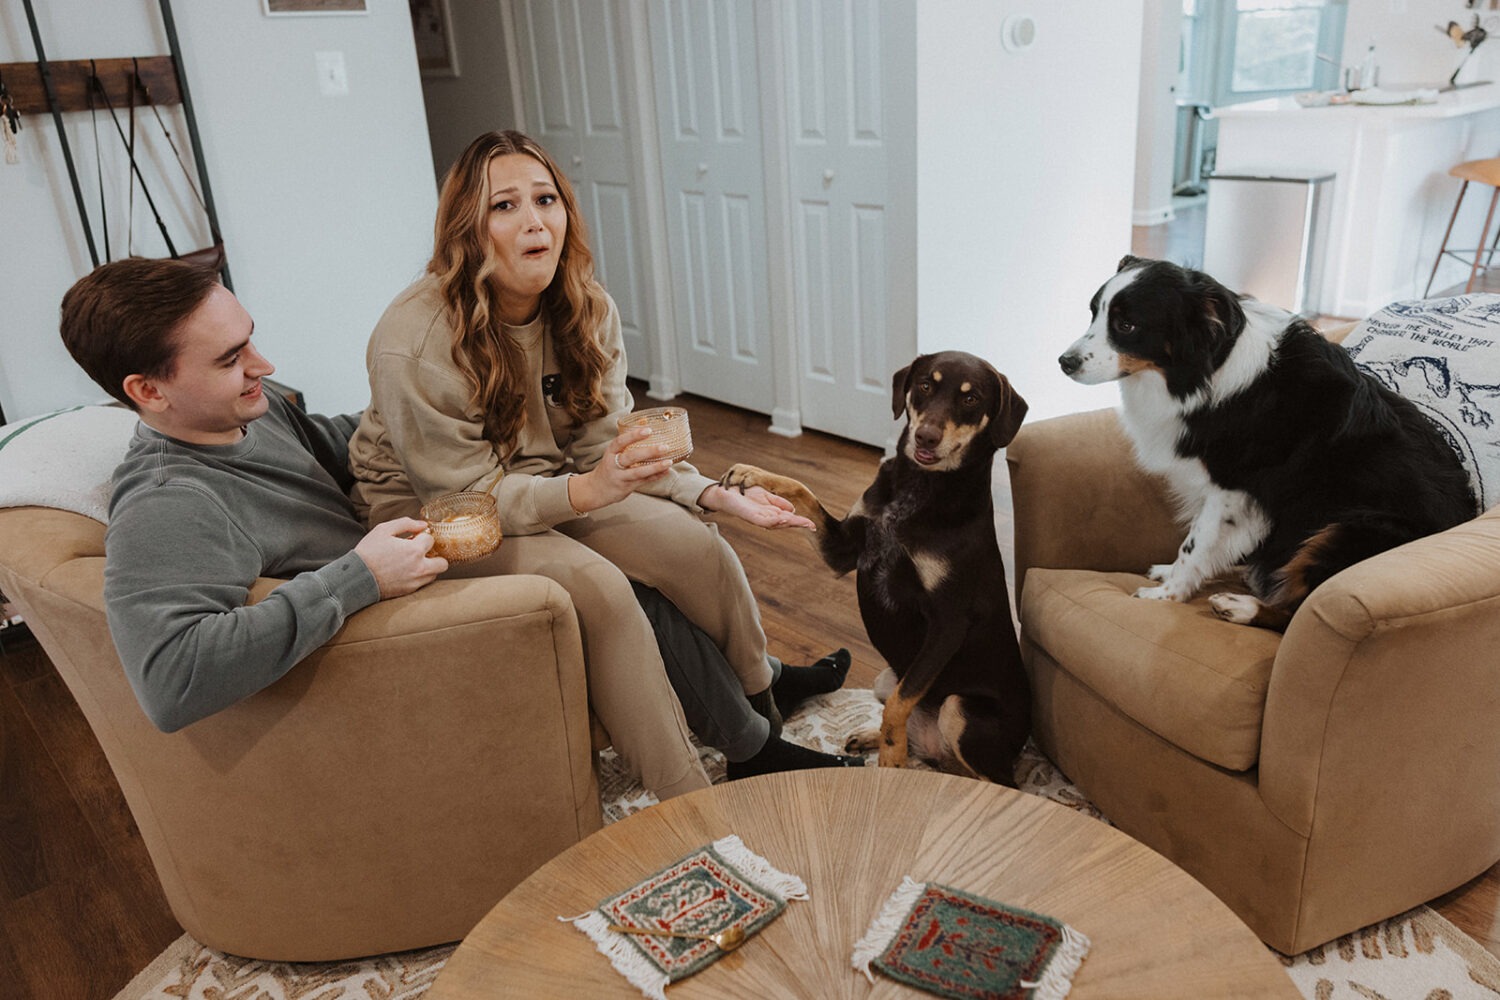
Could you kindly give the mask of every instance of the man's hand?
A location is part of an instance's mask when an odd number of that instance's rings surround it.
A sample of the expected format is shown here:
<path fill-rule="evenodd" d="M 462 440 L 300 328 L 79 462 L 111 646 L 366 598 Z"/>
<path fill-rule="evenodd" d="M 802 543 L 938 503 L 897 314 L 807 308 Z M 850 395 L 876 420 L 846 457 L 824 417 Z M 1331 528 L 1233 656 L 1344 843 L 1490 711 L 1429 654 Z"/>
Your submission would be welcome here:
<path fill-rule="evenodd" d="M 448 568 L 448 562 L 441 557 L 427 556 L 435 542 L 424 521 L 411 518 L 401 518 L 376 525 L 355 547 L 354 552 L 362 559 L 377 581 L 382 600 L 411 593 L 431 582 Z"/>
<path fill-rule="evenodd" d="M 752 524 L 766 528 L 781 528 L 790 527 L 815 529 L 813 522 L 795 512 L 794 505 L 789 501 L 758 486 L 753 486 L 743 491 L 726 489 L 716 484 L 705 489 L 698 499 L 698 505 L 707 510 L 730 513 Z"/>

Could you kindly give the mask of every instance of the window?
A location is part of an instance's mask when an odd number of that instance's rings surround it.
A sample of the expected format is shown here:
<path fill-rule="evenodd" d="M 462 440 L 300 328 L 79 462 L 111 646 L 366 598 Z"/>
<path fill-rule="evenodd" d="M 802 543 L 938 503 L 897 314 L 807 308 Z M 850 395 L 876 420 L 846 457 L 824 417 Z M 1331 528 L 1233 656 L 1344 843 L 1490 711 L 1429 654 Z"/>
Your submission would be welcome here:
<path fill-rule="evenodd" d="M 1287 95 L 1310 90 L 1331 90 L 1339 86 L 1339 64 L 1342 53 L 1347 0 L 1184 0 L 1184 92 L 1215 106 Z"/>

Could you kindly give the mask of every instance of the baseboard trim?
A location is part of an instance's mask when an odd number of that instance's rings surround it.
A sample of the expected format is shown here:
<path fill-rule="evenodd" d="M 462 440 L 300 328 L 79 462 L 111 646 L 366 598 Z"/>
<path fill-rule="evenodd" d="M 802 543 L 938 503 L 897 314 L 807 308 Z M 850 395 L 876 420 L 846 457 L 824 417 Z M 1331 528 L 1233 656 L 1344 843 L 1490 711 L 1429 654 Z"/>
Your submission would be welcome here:
<path fill-rule="evenodd" d="M 780 436 L 791 438 L 800 436 L 803 431 L 799 411 L 776 408 L 772 411 L 769 431 Z"/>
<path fill-rule="evenodd" d="M 657 400 L 664 401 L 675 399 L 681 392 L 675 381 L 664 376 L 652 375 L 648 382 L 648 387 L 645 394 L 650 398 Z"/>
<path fill-rule="evenodd" d="M 1137 210 L 1132 212 L 1132 226 L 1153 226 L 1163 224 L 1176 218 L 1174 207 L 1170 205 L 1154 207 L 1144 210 Z"/>

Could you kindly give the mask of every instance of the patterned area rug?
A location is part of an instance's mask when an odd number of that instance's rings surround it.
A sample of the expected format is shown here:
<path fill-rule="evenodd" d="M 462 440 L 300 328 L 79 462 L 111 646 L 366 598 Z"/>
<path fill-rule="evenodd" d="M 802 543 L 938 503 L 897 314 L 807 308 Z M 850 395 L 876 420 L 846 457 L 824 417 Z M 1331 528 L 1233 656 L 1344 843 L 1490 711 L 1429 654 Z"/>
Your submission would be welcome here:
<path fill-rule="evenodd" d="M 1306 1000 L 1500 1000 L 1500 962 L 1429 907 L 1420 907 L 1295 957 L 1278 956 Z M 415 1000 L 427 991 L 455 947 L 451 945 L 339 963 L 275 963 L 237 958 L 207 949 L 184 934 L 116 996 L 115 1000 Z M 848 734 L 878 724 L 879 706 L 867 689 L 850 689 L 813 699 L 786 723 L 786 738 L 826 752 L 839 752 Z M 1022 789 L 1108 822 L 1046 758 L 1029 746 L 1023 754 L 1018 783 Z M 605 821 L 610 823 L 656 803 L 656 799 L 629 778 L 612 753 L 606 751 L 601 760 L 600 779 Z M 724 758 L 714 750 L 699 751 L 713 781 L 724 780 Z"/>

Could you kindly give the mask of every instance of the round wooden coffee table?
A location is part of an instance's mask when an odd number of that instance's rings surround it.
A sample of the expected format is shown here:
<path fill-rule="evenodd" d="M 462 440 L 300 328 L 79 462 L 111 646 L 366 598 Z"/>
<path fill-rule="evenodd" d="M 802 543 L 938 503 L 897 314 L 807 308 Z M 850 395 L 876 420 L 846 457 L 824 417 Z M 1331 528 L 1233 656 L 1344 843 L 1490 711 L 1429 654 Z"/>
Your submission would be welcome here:
<path fill-rule="evenodd" d="M 783 914 L 740 949 L 667 989 L 671 1000 L 745 998 L 925 997 L 931 995 L 878 976 L 873 986 L 850 966 L 851 947 L 903 876 L 944 884 L 1063 920 L 1092 939 L 1092 947 L 1076 976 L 1070 1000 L 1301 997 L 1277 959 L 1230 910 L 1198 882 L 1153 851 L 1103 823 L 1032 795 L 977 781 L 928 772 L 872 768 L 791 772 L 723 784 L 663 803 L 600 830 L 549 862 L 509 893 L 460 944 L 425 999 L 641 997 L 582 932 L 556 918 L 581 913 L 706 843 L 732 833 L 776 867 L 804 878 L 811 900 L 789 902 Z"/>

